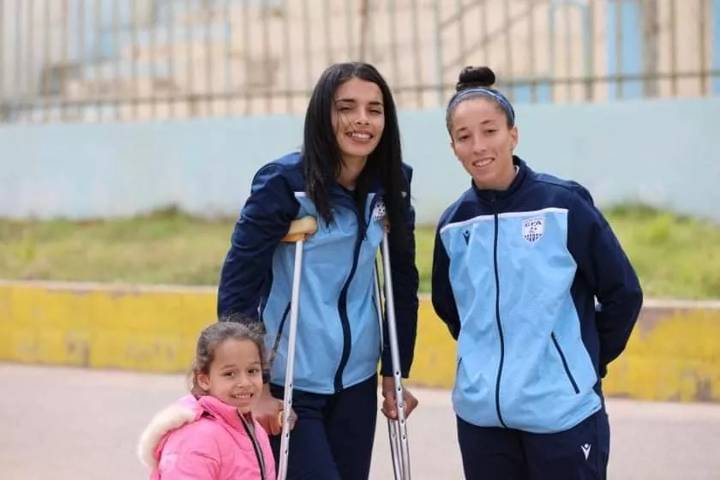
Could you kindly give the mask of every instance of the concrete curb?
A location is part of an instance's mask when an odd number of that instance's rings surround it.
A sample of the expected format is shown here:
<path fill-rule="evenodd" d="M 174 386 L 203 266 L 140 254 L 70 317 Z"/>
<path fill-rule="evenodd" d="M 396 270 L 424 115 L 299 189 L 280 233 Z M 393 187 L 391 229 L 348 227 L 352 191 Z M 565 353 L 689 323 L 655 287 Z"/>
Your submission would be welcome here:
<path fill-rule="evenodd" d="M 183 372 L 189 369 L 197 332 L 215 317 L 215 288 L 198 287 L 115 285 L 80 283 L 0 281 L 0 334 L 5 340 L 0 343 L 0 360 L 24 363 L 64 365 L 155 372 Z M 645 304 L 639 322 L 623 355 L 611 365 L 603 384 L 606 394 L 648 400 L 720 401 L 720 301 L 649 300 Z M 455 345 L 442 322 L 437 319 L 427 296 L 422 296 L 416 351 L 411 381 L 416 385 L 451 388 L 455 372 Z"/>

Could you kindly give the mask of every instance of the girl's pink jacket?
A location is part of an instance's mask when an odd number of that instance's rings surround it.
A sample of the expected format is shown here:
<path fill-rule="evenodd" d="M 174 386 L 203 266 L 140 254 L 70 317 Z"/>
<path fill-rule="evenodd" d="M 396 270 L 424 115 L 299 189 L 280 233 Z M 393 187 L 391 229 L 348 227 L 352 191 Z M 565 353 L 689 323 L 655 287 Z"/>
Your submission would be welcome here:
<path fill-rule="evenodd" d="M 232 479 L 275 480 L 275 466 L 267 434 L 259 424 L 253 420 L 255 435 L 265 463 L 265 477 L 261 476 L 260 466 L 250 437 L 246 431 L 236 409 L 211 396 L 204 396 L 197 399 L 191 395 L 187 395 L 155 416 L 142 434 L 138 448 L 139 457 L 151 470 L 150 480 L 184 480 L 189 479 L 228 480 Z"/>

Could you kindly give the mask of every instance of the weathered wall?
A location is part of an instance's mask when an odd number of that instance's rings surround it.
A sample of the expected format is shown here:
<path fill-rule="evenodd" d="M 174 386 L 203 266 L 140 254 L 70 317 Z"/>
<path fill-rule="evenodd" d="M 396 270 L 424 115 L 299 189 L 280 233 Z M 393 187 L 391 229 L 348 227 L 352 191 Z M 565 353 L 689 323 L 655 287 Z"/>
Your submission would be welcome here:
<path fill-rule="evenodd" d="M 112 368 L 156 372 L 181 372 L 189 370 L 196 338 L 200 329 L 211 322 L 215 313 L 215 290 L 210 288 L 132 287 L 125 288 L 84 284 L 0 282 L 0 361 L 78 366 L 96 368 Z M 720 302 L 649 302 L 645 307 L 625 353 L 610 366 L 604 385 L 606 394 L 653 400 L 720 401 Z M 455 369 L 455 345 L 442 322 L 437 319 L 427 298 L 421 300 L 418 340 L 411 382 L 419 385 L 448 388 L 452 385 Z"/>

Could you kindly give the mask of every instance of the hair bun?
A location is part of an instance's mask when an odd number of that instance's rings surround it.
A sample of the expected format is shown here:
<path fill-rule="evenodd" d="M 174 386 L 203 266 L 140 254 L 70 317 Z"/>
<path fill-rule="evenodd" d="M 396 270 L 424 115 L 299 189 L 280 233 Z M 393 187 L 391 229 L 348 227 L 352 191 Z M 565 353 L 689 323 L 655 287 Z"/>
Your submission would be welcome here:
<path fill-rule="evenodd" d="M 461 91 L 469 88 L 478 87 L 491 87 L 495 82 L 496 78 L 494 72 L 487 66 L 476 67 L 470 66 L 466 66 L 459 75 L 457 84 L 456 85 L 456 91 Z"/>

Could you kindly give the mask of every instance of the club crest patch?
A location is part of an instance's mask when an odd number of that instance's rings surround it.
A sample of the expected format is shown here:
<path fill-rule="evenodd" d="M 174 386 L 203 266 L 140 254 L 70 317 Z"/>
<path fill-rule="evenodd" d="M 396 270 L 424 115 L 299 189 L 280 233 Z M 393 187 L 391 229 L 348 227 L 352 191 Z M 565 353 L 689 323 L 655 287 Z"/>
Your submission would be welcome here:
<path fill-rule="evenodd" d="M 524 239 L 528 242 L 532 244 L 542 238 L 544 234 L 544 217 L 535 217 L 524 220 L 522 230 L 522 235 Z"/>
<path fill-rule="evenodd" d="M 386 208 L 384 203 L 382 200 L 378 200 L 375 205 L 373 210 L 372 217 L 372 218 L 375 221 L 383 220 L 386 214 Z"/>

